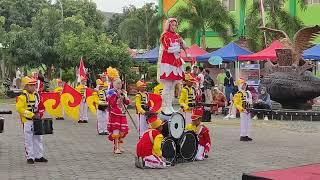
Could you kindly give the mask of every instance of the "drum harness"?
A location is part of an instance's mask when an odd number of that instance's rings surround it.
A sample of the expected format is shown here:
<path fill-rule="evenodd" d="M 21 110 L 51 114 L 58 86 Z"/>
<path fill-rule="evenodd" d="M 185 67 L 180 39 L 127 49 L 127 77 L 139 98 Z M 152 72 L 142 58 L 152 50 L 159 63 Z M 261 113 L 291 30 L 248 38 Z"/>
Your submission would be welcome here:
<path fill-rule="evenodd" d="M 38 93 L 33 94 L 35 95 L 35 101 L 30 101 L 29 95 L 26 93 L 21 93 L 26 97 L 27 105 L 27 110 L 33 112 L 33 113 L 37 113 L 38 109 L 38 106 L 40 102 L 40 98 Z M 25 118 L 28 120 L 33 120 L 30 118 Z"/>

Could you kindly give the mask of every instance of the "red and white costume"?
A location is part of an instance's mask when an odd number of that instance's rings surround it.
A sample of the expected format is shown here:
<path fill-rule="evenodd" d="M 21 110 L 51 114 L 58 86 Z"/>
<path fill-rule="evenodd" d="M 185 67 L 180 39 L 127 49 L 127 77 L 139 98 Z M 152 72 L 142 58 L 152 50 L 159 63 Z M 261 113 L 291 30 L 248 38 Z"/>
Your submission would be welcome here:
<path fill-rule="evenodd" d="M 121 139 L 125 137 L 128 133 L 128 129 L 129 130 L 126 116 L 125 111 L 125 105 L 127 105 L 130 103 L 129 99 L 125 98 L 121 95 L 121 92 L 114 89 L 113 88 L 109 94 L 108 100 L 109 106 L 109 120 L 107 129 L 110 134 L 109 135 L 109 139 L 110 141 L 114 141 L 116 139 Z"/>
<path fill-rule="evenodd" d="M 180 56 L 181 46 L 184 46 L 181 37 L 178 33 L 172 31 L 171 29 L 172 23 L 177 22 L 177 20 L 173 18 L 169 18 L 166 23 L 165 32 L 161 36 L 160 40 L 161 42 L 159 53 L 159 57 L 158 66 L 159 66 L 158 73 L 158 77 L 160 78 L 160 82 L 164 84 L 164 89 L 162 95 L 163 99 L 162 106 L 162 111 L 166 114 L 170 114 L 174 112 L 172 105 L 172 100 L 174 97 L 174 90 L 176 83 L 184 78 L 183 63 L 184 63 Z"/>

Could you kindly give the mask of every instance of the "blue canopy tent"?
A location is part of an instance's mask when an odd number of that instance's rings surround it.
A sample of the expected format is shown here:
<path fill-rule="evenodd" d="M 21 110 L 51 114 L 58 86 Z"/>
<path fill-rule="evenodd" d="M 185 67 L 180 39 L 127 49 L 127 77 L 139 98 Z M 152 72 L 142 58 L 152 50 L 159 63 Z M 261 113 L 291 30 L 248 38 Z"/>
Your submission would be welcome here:
<path fill-rule="evenodd" d="M 210 57 L 214 56 L 218 56 L 222 58 L 224 62 L 232 62 L 236 61 L 238 56 L 243 55 L 248 55 L 253 53 L 249 51 L 243 48 L 242 48 L 235 43 L 233 42 L 232 42 L 227 45 L 226 46 L 219 49 L 210 53 L 206 54 L 202 56 L 199 56 L 195 59 L 197 59 L 197 62 L 207 62 Z"/>
<path fill-rule="evenodd" d="M 303 56 L 304 59 L 307 59 L 320 60 L 320 44 L 318 44 L 314 46 L 313 47 L 308 49 L 304 51 Z"/>
<path fill-rule="evenodd" d="M 157 47 L 143 54 L 140 54 L 133 58 L 134 59 L 138 61 L 141 61 L 146 60 L 150 63 L 156 63 L 158 59 L 159 55 L 159 47 Z"/>

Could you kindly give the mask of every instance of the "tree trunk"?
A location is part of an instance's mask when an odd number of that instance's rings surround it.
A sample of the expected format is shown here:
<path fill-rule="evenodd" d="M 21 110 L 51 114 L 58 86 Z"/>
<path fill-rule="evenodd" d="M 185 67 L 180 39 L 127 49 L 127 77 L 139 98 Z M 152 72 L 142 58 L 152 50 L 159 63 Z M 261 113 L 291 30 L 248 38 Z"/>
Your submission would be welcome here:
<path fill-rule="evenodd" d="M 204 27 L 202 29 L 201 44 L 201 48 L 204 50 L 206 50 L 207 46 L 206 45 L 206 37 L 205 33 L 206 31 Z"/>

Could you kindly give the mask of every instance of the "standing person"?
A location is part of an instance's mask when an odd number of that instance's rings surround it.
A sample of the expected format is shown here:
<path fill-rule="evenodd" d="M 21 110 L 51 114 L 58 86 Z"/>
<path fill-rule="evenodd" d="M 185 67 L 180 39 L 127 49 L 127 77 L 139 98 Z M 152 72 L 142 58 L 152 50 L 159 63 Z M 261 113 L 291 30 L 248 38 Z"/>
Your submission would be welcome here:
<path fill-rule="evenodd" d="M 191 74 L 193 77 L 197 77 L 197 76 L 199 72 L 199 69 L 195 64 L 192 69 Z"/>
<path fill-rule="evenodd" d="M 209 129 L 201 122 L 201 119 L 203 115 L 203 110 L 201 109 L 194 109 L 192 113 L 191 120 L 192 118 L 192 123 L 188 124 L 187 123 L 186 130 L 189 131 L 193 131 L 197 136 L 199 141 L 197 153 L 195 159 L 199 161 L 203 160 L 209 156 L 207 154 L 209 153 L 211 146 L 211 141 Z"/>
<path fill-rule="evenodd" d="M 110 134 L 109 135 L 109 141 L 113 141 L 114 145 L 113 152 L 116 154 L 121 154 L 123 150 L 120 146 L 121 142 L 122 144 L 124 139 L 128 133 L 129 129 L 126 116 L 126 111 L 125 113 L 126 107 L 124 107 L 130 103 L 129 97 L 128 99 L 127 95 L 127 91 L 122 90 L 122 82 L 120 78 L 116 78 L 113 82 L 113 86 L 114 88 L 109 91 L 108 100 L 110 110 L 109 111 L 110 115 L 109 117 L 108 130 Z"/>
<path fill-rule="evenodd" d="M 212 87 L 214 87 L 214 82 L 212 78 L 211 78 L 209 74 L 210 74 L 210 71 L 207 69 L 206 69 L 202 72 L 204 72 L 204 80 L 203 84 L 205 99 L 205 103 L 207 104 L 211 104 L 213 100 L 212 93 Z M 209 107 L 205 107 L 205 109 L 208 108 L 207 110 L 211 108 Z"/>
<path fill-rule="evenodd" d="M 29 77 L 23 77 L 22 80 L 22 85 L 24 89 L 21 95 L 17 97 L 16 109 L 19 114 L 21 118 L 21 122 L 23 123 L 24 141 L 26 156 L 28 164 L 34 164 L 34 162 L 48 162 L 48 160 L 43 157 L 44 152 L 42 139 L 42 135 L 34 135 L 33 128 L 34 128 L 33 124 L 33 120 L 41 118 L 38 112 L 39 108 L 40 100 L 40 95 L 36 92 L 36 88 L 37 80 Z"/>
<path fill-rule="evenodd" d="M 98 100 L 97 119 L 97 130 L 99 135 L 107 135 L 109 134 L 107 130 L 107 123 L 109 119 L 109 113 L 107 107 L 108 109 L 107 98 L 107 89 L 108 87 L 106 82 L 106 84 L 101 80 L 97 81 L 96 81 L 98 89 L 98 96 L 99 100 Z"/>
<path fill-rule="evenodd" d="M 225 71 L 224 73 L 224 69 L 221 69 L 219 74 L 218 74 L 216 78 L 218 87 L 221 92 L 225 92 L 224 87 L 224 80 L 226 76 Z"/>
<path fill-rule="evenodd" d="M 199 86 L 202 92 L 204 92 L 204 74 L 203 67 L 199 67 L 199 75 L 198 73 L 197 77 L 199 81 Z"/>
<path fill-rule="evenodd" d="M 139 130 L 139 139 L 141 138 L 144 133 L 148 128 L 148 125 L 145 113 L 148 111 L 147 103 L 148 101 L 148 94 L 146 91 L 146 84 L 144 81 L 140 80 L 136 83 L 136 84 L 138 92 L 137 93 L 135 97 L 135 104 L 137 117 L 139 125 L 138 132 Z"/>
<path fill-rule="evenodd" d="M 185 74 L 193 73 L 191 71 L 191 67 L 189 66 L 188 65 L 185 69 Z"/>
<path fill-rule="evenodd" d="M 234 101 L 234 106 L 239 110 L 240 114 L 240 141 L 252 141 L 252 138 L 250 138 L 251 121 L 251 117 L 250 112 L 249 112 L 246 110 L 252 106 L 252 96 L 249 90 L 246 90 L 247 85 L 245 81 L 246 80 L 240 79 L 236 81 L 238 82 L 237 83 L 239 90 L 237 94 L 235 94 Z"/>
<path fill-rule="evenodd" d="M 229 71 L 226 71 L 226 76 L 224 80 L 225 91 L 225 95 L 228 102 L 228 106 L 231 102 L 230 95 L 233 91 L 234 89 L 234 81 L 232 77 L 232 76 Z"/>
<path fill-rule="evenodd" d="M 186 123 L 187 124 L 191 123 L 191 110 L 193 109 L 195 102 L 195 96 L 194 91 L 192 87 L 195 81 L 191 74 L 186 74 L 185 77 L 185 82 L 186 86 L 182 88 L 179 100 L 179 103 L 180 105 L 183 110 L 183 112 Z"/>
<path fill-rule="evenodd" d="M 16 81 L 15 79 L 16 88 L 19 89 L 21 88 L 21 80 L 22 74 L 19 68 L 17 68 L 16 75 Z"/>
<path fill-rule="evenodd" d="M 159 63 L 160 68 L 158 72 L 158 77 L 160 77 L 160 82 L 164 85 L 164 89 L 162 95 L 162 111 L 165 115 L 169 115 L 176 111 L 173 109 L 172 104 L 174 98 L 174 94 L 175 86 L 177 82 L 183 79 L 184 75 L 183 66 L 183 62 L 181 58 L 180 59 L 180 54 L 181 48 L 185 48 L 185 44 L 182 38 L 177 32 L 178 21 L 174 18 L 169 18 L 166 22 L 165 28 L 165 32 L 161 36 L 160 41 L 161 43 L 159 53 Z"/>
<path fill-rule="evenodd" d="M 267 93 L 267 89 L 265 87 L 261 87 L 260 90 L 260 92 L 258 96 L 257 102 L 254 103 L 253 108 L 256 109 L 266 109 L 270 110 L 272 106 L 270 97 L 269 93 Z M 256 114 L 253 118 L 254 120 L 259 118 L 257 116 Z M 265 115 L 264 120 L 268 120 L 268 116 L 266 116 Z"/>
<path fill-rule="evenodd" d="M 61 97 L 61 92 L 62 94 L 64 84 L 62 80 L 60 79 L 56 79 L 57 86 L 54 90 L 54 92 L 56 92 L 60 94 Z M 61 107 L 61 109 L 62 113 L 61 111 L 62 117 L 56 117 L 56 120 L 64 120 L 63 114 L 63 110 Z"/>
<path fill-rule="evenodd" d="M 166 167 L 166 163 L 162 160 L 162 152 L 161 145 L 164 137 L 163 137 L 162 133 L 163 125 L 162 127 L 163 123 L 156 115 L 149 118 L 148 117 L 148 121 L 150 125 L 150 129 L 145 132 L 144 133 L 142 137 L 138 142 L 136 146 L 136 167 L 143 168 L 147 167 L 148 168 L 164 168 Z"/>
<path fill-rule="evenodd" d="M 80 94 L 81 92 L 82 98 L 80 105 L 80 118 L 78 122 L 79 123 L 88 123 L 88 106 L 86 102 L 86 97 L 87 79 L 85 77 L 81 76 L 80 79 L 81 82 L 80 83 L 76 88 L 76 89 Z"/>

